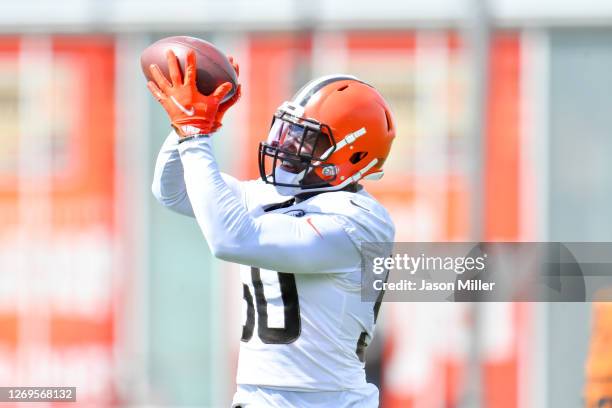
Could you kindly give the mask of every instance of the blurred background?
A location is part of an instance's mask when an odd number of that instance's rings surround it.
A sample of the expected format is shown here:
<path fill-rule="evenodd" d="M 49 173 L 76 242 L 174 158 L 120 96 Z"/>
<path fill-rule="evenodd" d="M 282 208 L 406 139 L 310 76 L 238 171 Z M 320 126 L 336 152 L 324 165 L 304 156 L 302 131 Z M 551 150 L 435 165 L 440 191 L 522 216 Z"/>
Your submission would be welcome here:
<path fill-rule="evenodd" d="M 273 110 L 312 77 L 337 72 L 351 73 L 376 86 L 394 109 L 398 132 L 383 180 L 365 185 L 391 212 L 397 228 L 397 241 L 612 241 L 612 159 L 612 3 L 608 0 L 431 0 L 427 1 L 151 0 L 24 0 L 0 3 L 0 385 L 62 385 L 78 387 L 78 406 L 165 406 L 227 407 L 232 397 L 240 334 L 242 289 L 236 267 L 213 259 L 195 222 L 160 207 L 149 192 L 156 153 L 170 130 L 165 114 L 148 93 L 139 63 L 140 52 L 155 40 L 170 35 L 192 35 L 211 41 L 240 62 L 243 99 L 226 117 L 223 129 L 213 138 L 222 170 L 240 178 L 256 178 L 256 144 L 266 136 Z M 368 377 L 380 387 L 382 408 L 581 407 L 590 329 L 589 303 L 452 304 L 384 303 L 375 340 L 368 351 Z"/>

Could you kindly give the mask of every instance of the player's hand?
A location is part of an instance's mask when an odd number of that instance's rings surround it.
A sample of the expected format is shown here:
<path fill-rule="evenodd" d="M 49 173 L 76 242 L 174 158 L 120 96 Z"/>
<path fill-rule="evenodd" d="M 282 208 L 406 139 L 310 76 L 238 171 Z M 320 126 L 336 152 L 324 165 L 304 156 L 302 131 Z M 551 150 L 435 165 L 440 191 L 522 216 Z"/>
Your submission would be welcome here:
<path fill-rule="evenodd" d="M 183 79 L 177 58 L 171 49 L 166 52 L 170 77 L 170 81 L 165 77 L 157 65 L 153 64 L 149 68 L 154 80 L 148 82 L 147 87 L 166 111 L 174 128 L 180 137 L 186 137 L 201 134 L 209 134 L 216 130 L 214 126 L 218 111 L 222 100 L 232 88 L 231 82 L 222 83 L 210 96 L 202 95 L 197 88 L 196 81 L 196 59 L 195 52 L 191 50 L 187 53 L 186 60 L 185 75 Z"/>
<path fill-rule="evenodd" d="M 230 99 L 223 103 L 219 106 L 213 127 L 213 131 L 215 131 L 222 126 L 222 123 L 224 115 L 227 111 L 230 108 L 240 99 L 241 95 L 241 84 L 238 84 L 236 90 L 234 94 Z M 229 60 L 236 73 L 237 79 L 239 76 L 239 64 L 235 61 L 233 57 L 228 55 Z"/>

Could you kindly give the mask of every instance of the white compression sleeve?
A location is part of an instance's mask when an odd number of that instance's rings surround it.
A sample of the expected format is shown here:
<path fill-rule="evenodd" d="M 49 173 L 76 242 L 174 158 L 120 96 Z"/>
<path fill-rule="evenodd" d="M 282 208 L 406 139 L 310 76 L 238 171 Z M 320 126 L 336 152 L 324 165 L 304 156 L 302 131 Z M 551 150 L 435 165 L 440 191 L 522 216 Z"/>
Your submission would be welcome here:
<path fill-rule="evenodd" d="M 171 132 L 166 139 L 160 150 L 156 162 L 152 185 L 152 192 L 156 199 L 163 205 L 174 211 L 187 216 L 195 217 L 185 186 L 183 165 L 178 150 L 178 136 L 175 132 Z M 223 178 L 237 197 L 242 197 L 243 194 L 240 181 L 229 175 L 221 173 Z"/>
<path fill-rule="evenodd" d="M 243 204 L 232 191 L 220 173 L 213 154 L 210 138 L 201 137 L 179 144 L 178 149 L 184 169 L 185 183 L 195 216 L 213 254 L 224 260 L 277 271 L 296 273 L 323 273 L 344 272 L 355 268 L 361 260 L 359 253 L 342 227 L 331 215 L 315 214 L 299 218 L 277 213 L 267 213 L 255 218 L 249 214 Z"/>

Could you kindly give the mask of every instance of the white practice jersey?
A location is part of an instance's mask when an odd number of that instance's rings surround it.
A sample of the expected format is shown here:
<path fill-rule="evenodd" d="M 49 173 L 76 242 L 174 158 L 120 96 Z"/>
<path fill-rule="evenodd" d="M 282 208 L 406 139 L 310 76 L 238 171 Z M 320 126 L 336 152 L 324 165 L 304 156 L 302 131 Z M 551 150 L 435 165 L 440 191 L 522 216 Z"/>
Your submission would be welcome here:
<path fill-rule="evenodd" d="M 365 242 L 392 242 L 394 237 L 394 226 L 386 210 L 363 189 L 356 193 L 343 191 L 322 193 L 297 203 L 290 197 L 279 195 L 274 187 L 261 181 L 240 182 L 218 171 L 208 138 L 199 138 L 176 145 L 176 137 L 171 135 L 162 148 L 156 168 L 153 190 L 159 201 L 178 212 L 196 217 L 212 251 L 217 257 L 242 264 L 241 275 L 243 286 L 243 326 L 237 377 L 238 385 L 281 389 L 285 391 L 329 392 L 365 389 L 364 352 L 373 335 L 378 304 L 361 300 L 361 244 Z"/>
<path fill-rule="evenodd" d="M 393 226 L 385 209 L 363 190 L 358 193 L 342 192 L 323 193 L 291 206 L 263 211 L 270 202 L 279 202 L 274 187 L 258 181 L 249 185 L 245 193 L 246 206 L 257 216 L 269 213 L 301 218 L 322 234 L 321 241 L 325 241 L 326 230 L 341 228 L 356 249 L 351 258 L 339 253 L 337 269 L 311 273 L 293 273 L 291 257 L 285 259 L 285 269 L 273 270 L 245 266 L 240 269 L 244 289 L 244 323 L 238 370 L 237 383 L 273 386 L 299 390 L 320 390 L 327 391 L 357 388 L 365 385 L 363 353 L 373 335 L 375 320 L 375 303 L 361 301 L 361 260 L 358 250 L 363 242 L 387 242 L 393 240 Z M 279 256 L 272 252 L 266 256 Z"/>

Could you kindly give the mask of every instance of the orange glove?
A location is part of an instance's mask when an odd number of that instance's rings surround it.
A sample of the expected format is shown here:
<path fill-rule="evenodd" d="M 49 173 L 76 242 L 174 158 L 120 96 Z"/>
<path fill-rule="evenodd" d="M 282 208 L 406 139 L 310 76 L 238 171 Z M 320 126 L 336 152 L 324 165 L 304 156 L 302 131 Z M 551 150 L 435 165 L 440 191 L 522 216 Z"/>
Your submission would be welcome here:
<path fill-rule="evenodd" d="M 183 81 L 178 61 L 171 49 L 166 52 L 171 82 L 167 80 L 157 65 L 153 64 L 149 67 L 154 80 L 147 83 L 149 89 L 166 111 L 174 128 L 181 138 L 201 134 L 209 134 L 216 130 L 215 123 L 220 105 L 222 100 L 232 88 L 231 83 L 227 82 L 222 84 L 209 96 L 204 95 L 199 92 L 196 85 L 196 61 L 195 52 L 191 50 L 187 53 L 186 60 L 185 77 Z"/>
<path fill-rule="evenodd" d="M 212 132 L 216 131 L 222 126 L 222 122 L 224 115 L 230 107 L 234 105 L 241 97 L 241 84 L 238 84 L 236 91 L 232 97 L 228 100 L 219 106 L 213 127 Z M 230 62 L 236 73 L 237 77 L 239 76 L 239 65 L 234 60 L 233 56 L 227 56 Z"/>

